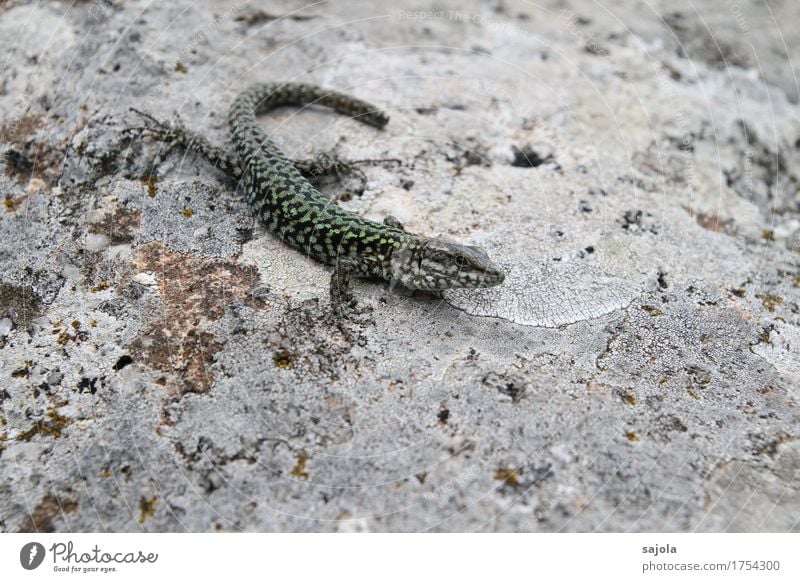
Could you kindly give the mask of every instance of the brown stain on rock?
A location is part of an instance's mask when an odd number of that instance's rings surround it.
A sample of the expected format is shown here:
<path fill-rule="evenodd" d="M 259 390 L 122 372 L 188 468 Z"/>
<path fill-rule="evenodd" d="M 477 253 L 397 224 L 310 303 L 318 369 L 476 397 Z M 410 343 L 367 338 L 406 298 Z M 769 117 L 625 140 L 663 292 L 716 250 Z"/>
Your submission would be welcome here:
<path fill-rule="evenodd" d="M 33 181 L 39 181 L 49 188 L 55 185 L 61 173 L 65 153 L 68 146 L 69 140 L 65 139 L 59 142 L 50 142 L 36 137 L 37 131 L 47 126 L 44 117 L 40 115 L 26 115 L 11 121 L 0 127 L 0 141 L 8 146 L 8 162 L 5 168 L 5 174 L 23 184 Z"/>
<path fill-rule="evenodd" d="M 260 282 L 256 267 L 244 266 L 225 260 L 204 258 L 170 251 L 161 244 L 153 241 L 138 248 L 135 263 L 136 270 L 155 273 L 164 307 L 158 316 L 130 346 L 132 358 L 154 369 L 171 375 L 175 379 L 167 384 L 173 385 L 178 396 L 190 392 L 207 394 L 213 383 L 213 375 L 209 369 L 217 352 L 224 346 L 211 333 L 203 330 L 204 325 L 223 316 L 226 304 L 241 303 L 254 307 L 263 307 L 263 303 L 251 296 L 250 291 Z"/>
<path fill-rule="evenodd" d="M 72 419 L 58 413 L 57 408 L 54 408 L 47 411 L 47 418 L 40 421 L 36 421 L 30 429 L 17 436 L 17 440 L 27 442 L 37 435 L 44 437 L 51 437 L 55 439 L 61 438 L 63 430 L 72 423 Z M 57 406 L 57 407 L 65 405 L 66 401 Z"/>
<path fill-rule="evenodd" d="M 305 451 L 300 451 L 298 454 L 295 466 L 292 469 L 290 474 L 294 477 L 305 480 L 308 480 L 309 474 L 307 467 L 307 462 L 309 458 Z"/>
<path fill-rule="evenodd" d="M 0 318 L 8 316 L 13 320 L 18 327 L 26 327 L 30 321 L 42 314 L 42 306 L 41 301 L 34 291 L 32 287 L 28 285 L 19 286 L 6 283 L 0 283 Z"/>
<path fill-rule="evenodd" d="M 156 510 L 157 499 L 154 497 L 148 499 L 141 497 L 139 501 L 140 516 L 139 521 L 140 524 L 143 524 L 146 520 L 154 515 Z"/>
<path fill-rule="evenodd" d="M 17 198 L 13 198 L 10 194 L 6 193 L 3 199 L 3 206 L 6 212 L 12 213 L 17 211 L 27 197 L 28 196 L 21 196 Z"/>
<path fill-rule="evenodd" d="M 54 532 L 53 521 L 57 518 L 74 512 L 78 507 L 78 503 L 74 499 L 55 496 L 53 493 L 48 493 L 25 520 L 19 528 L 18 533 L 49 533 Z"/>
<path fill-rule="evenodd" d="M 137 209 L 118 206 L 114 211 L 106 215 L 98 222 L 93 224 L 89 227 L 89 231 L 94 234 L 101 234 L 107 237 L 112 245 L 131 243 L 134 238 L 134 231 L 141 225 L 141 212 Z"/>
<path fill-rule="evenodd" d="M 519 477 L 518 473 L 516 469 L 510 468 L 502 468 L 495 471 L 494 479 L 504 482 L 502 483 L 515 489 L 519 484 Z"/>
<path fill-rule="evenodd" d="M 716 213 L 706 213 L 696 211 L 690 207 L 683 205 L 681 206 L 690 216 L 694 217 L 698 225 L 705 229 L 713 232 L 734 235 L 736 234 L 736 228 L 735 221 L 729 218 L 725 219 Z"/>
<path fill-rule="evenodd" d="M 10 121 L 0 128 L 0 141 L 16 144 L 22 143 L 43 126 L 43 121 L 41 115 L 26 115 Z"/>

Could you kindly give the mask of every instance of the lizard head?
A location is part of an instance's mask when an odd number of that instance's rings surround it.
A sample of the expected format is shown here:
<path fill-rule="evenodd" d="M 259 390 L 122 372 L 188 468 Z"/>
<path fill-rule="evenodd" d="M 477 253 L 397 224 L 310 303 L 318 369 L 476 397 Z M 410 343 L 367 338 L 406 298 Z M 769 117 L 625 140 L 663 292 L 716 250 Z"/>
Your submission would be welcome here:
<path fill-rule="evenodd" d="M 481 248 L 463 245 L 440 238 L 419 238 L 415 244 L 407 248 L 397 250 L 393 255 L 391 263 L 391 277 L 407 288 L 431 291 L 458 288 L 485 288 L 501 284 L 505 278 L 505 274 L 488 256 Z"/>

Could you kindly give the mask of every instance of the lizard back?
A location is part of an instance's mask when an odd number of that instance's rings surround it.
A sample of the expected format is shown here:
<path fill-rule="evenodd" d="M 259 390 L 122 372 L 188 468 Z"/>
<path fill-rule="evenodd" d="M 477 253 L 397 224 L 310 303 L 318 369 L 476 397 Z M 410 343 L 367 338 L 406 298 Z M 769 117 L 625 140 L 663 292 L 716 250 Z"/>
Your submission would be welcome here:
<path fill-rule="evenodd" d="M 384 269 L 377 263 L 387 260 L 395 248 L 414 244 L 413 238 L 403 230 L 369 220 L 342 208 L 319 192 L 269 138 L 257 122 L 256 116 L 280 105 L 325 105 L 380 129 L 388 123 L 388 116 L 363 101 L 315 86 L 297 83 L 270 83 L 253 85 L 237 97 L 229 112 L 229 123 L 235 149 L 244 169 L 245 197 L 256 215 L 269 230 L 295 248 L 326 264 L 335 264 L 340 257 L 375 255 L 374 275 L 382 276 Z"/>

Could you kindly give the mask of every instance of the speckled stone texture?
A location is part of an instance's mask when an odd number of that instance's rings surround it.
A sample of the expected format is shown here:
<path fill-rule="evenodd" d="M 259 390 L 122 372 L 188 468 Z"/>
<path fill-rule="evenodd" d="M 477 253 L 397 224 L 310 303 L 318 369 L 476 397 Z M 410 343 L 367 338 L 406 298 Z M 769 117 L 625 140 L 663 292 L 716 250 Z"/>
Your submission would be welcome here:
<path fill-rule="evenodd" d="M 800 92 L 796 75 L 800 54 L 798 2 L 594 2 L 589 0 L 420 2 L 144 2 L 10 2 L 0 2 L 0 144 L 9 153 L 0 181 L 0 531 L 800 531 Z M 255 222 L 233 183 L 194 155 L 176 150 L 152 168 L 161 147 L 121 131 L 141 121 L 127 111 L 131 105 L 184 123 L 220 145 L 227 140 L 226 112 L 236 94 L 253 81 L 311 81 L 384 106 L 392 120 L 382 132 L 317 108 L 277 110 L 262 123 L 290 157 L 301 158 L 332 149 L 349 158 L 398 158 L 402 163 L 364 166 L 365 189 L 356 177 L 324 178 L 322 187 L 348 208 L 376 220 L 393 213 L 411 230 L 480 245 L 509 270 L 507 282 L 497 289 L 434 297 L 410 294 L 373 281 L 357 281 L 354 293 L 371 310 L 363 321 L 340 321 L 330 313 L 328 269 L 284 245 Z"/>

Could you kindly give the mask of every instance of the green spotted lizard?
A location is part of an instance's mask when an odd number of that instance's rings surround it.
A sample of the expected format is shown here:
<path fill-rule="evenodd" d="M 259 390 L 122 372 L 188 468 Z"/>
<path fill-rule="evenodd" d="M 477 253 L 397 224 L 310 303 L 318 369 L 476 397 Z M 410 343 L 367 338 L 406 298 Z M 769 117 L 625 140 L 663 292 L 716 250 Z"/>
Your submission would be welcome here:
<path fill-rule="evenodd" d="M 133 129 L 144 130 L 158 140 L 196 151 L 231 177 L 242 181 L 246 200 L 257 217 L 272 233 L 296 249 L 334 268 L 330 286 L 331 300 L 335 308 L 355 304 L 350 289 L 350 277 L 377 277 L 408 288 L 435 292 L 453 288 L 483 288 L 498 285 L 504 281 L 505 275 L 480 248 L 408 232 L 396 218 L 389 216 L 380 223 L 366 219 L 343 208 L 320 193 L 306 178 L 300 170 L 315 172 L 314 162 L 290 162 L 257 123 L 256 116 L 280 105 L 323 105 L 377 128 L 383 128 L 389 121 L 388 116 L 368 103 L 345 94 L 302 83 L 269 83 L 252 85 L 235 99 L 228 116 L 234 151 L 212 145 L 204 137 L 189 131 L 179 124 L 169 124 L 137 111 L 149 120 L 148 126 Z M 328 169 L 348 164 L 329 158 Z"/>

